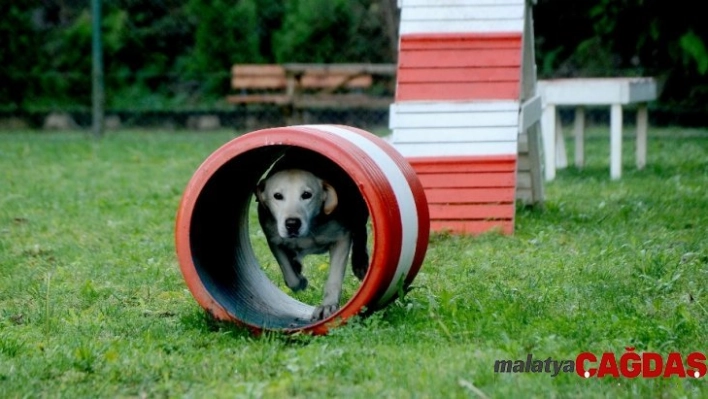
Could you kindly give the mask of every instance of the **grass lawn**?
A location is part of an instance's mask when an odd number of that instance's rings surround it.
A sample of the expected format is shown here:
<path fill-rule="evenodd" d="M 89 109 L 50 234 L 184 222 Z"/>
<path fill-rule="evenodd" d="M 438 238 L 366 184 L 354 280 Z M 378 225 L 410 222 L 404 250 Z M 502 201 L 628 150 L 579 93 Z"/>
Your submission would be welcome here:
<path fill-rule="evenodd" d="M 236 327 L 211 321 L 192 298 L 179 272 L 173 246 L 173 220 L 183 188 L 200 163 L 234 133 L 118 132 L 96 142 L 84 133 L 0 132 L 0 397 L 292 397 L 435 398 L 482 397 L 708 397 L 708 378 L 580 378 L 576 374 L 494 373 L 494 360 L 525 359 L 528 353 L 539 359 L 573 360 L 582 352 L 623 354 L 627 346 L 642 352 L 708 352 L 708 130 L 650 129 L 647 169 L 635 171 L 632 140 L 625 139 L 624 176 L 620 181 L 609 181 L 609 139 L 605 128 L 588 131 L 586 169 L 561 171 L 555 181 L 546 185 L 547 202 L 544 210 L 518 210 L 514 236 L 490 234 L 477 237 L 434 235 L 423 267 L 409 295 L 367 319 L 357 319 L 324 337 L 265 335 L 256 338 Z"/>

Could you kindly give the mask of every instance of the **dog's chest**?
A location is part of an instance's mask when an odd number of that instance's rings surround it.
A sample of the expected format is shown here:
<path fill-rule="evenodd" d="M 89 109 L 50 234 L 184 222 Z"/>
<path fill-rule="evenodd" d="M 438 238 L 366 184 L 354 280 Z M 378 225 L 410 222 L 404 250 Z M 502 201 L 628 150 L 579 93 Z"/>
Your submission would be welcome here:
<path fill-rule="evenodd" d="M 325 253 L 331 246 L 332 242 L 328 240 L 323 242 L 311 237 L 301 237 L 297 238 L 293 238 L 283 239 L 281 245 L 301 255 L 302 256 L 310 254 L 318 254 Z"/>
<path fill-rule="evenodd" d="M 344 239 L 348 239 L 348 234 L 337 222 L 330 222 L 326 224 L 319 226 L 312 231 L 310 235 L 303 237 L 298 237 L 282 239 L 281 245 L 294 251 L 303 256 L 310 254 L 320 254 L 328 251 L 333 244 Z"/>

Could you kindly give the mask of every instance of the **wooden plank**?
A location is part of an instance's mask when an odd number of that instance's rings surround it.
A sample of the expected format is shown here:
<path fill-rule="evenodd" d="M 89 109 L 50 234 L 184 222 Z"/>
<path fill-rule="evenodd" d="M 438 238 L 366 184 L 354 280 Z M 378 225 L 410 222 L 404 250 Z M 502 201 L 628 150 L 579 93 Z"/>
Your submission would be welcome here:
<path fill-rule="evenodd" d="M 637 169 L 642 170 L 646 165 L 647 141 L 648 111 L 646 103 L 640 103 L 637 109 L 636 120 L 636 139 L 635 158 Z"/>
<path fill-rule="evenodd" d="M 527 153 L 525 154 L 519 154 L 519 156 L 517 160 L 517 173 L 526 172 L 530 171 L 531 165 L 528 154 Z"/>
<path fill-rule="evenodd" d="M 656 100 L 658 91 L 656 80 L 647 78 L 645 79 L 630 82 L 629 87 L 629 92 L 627 96 L 627 103 L 642 102 L 647 102 L 651 101 Z"/>
<path fill-rule="evenodd" d="M 441 172 L 465 173 L 472 171 L 491 171 L 487 169 L 488 165 L 512 165 L 516 160 L 516 155 L 500 155 L 498 156 L 452 157 L 435 157 L 407 158 L 408 162 L 420 173 Z M 501 166 L 493 171 L 511 171 L 514 167 L 506 166 Z M 486 169 L 475 169 L 479 167 Z"/>
<path fill-rule="evenodd" d="M 459 51 L 444 50 L 414 51 L 402 51 L 399 55 L 399 70 L 403 68 L 459 68 L 482 67 L 520 67 L 521 63 L 521 52 L 517 49 L 475 49 L 477 50 Z"/>
<path fill-rule="evenodd" d="M 480 127 L 503 127 L 501 126 L 513 127 L 516 134 L 518 119 L 518 111 L 500 111 L 496 112 L 472 113 L 417 113 L 395 114 L 389 124 L 394 128 L 428 128 L 432 127 L 451 128 Z"/>
<path fill-rule="evenodd" d="M 427 102 L 423 101 L 417 102 L 407 102 L 392 104 L 390 109 L 392 114 L 421 113 L 453 113 L 457 112 L 464 113 L 507 111 L 513 111 L 518 112 L 519 108 L 519 104 L 518 100 L 491 100 L 489 101 L 457 102 Z"/>
<path fill-rule="evenodd" d="M 292 101 L 295 108 L 347 108 L 370 109 L 385 109 L 391 105 L 394 99 L 387 97 L 375 97 L 369 96 L 363 93 L 340 93 L 338 94 L 322 94 L 300 95 L 296 96 Z"/>
<path fill-rule="evenodd" d="M 503 172 L 501 173 L 473 173 L 469 174 L 455 173 L 447 173 L 425 174 L 418 176 L 424 188 L 458 188 L 505 187 L 515 187 L 515 172 Z"/>
<path fill-rule="evenodd" d="M 397 78 L 399 83 L 417 83 L 422 82 L 435 83 L 458 82 L 496 82 L 500 81 L 513 82 L 519 82 L 520 78 L 520 67 L 496 67 L 454 68 L 437 68 L 428 67 L 424 68 L 400 68 Z"/>
<path fill-rule="evenodd" d="M 524 6 L 517 4 L 483 6 L 479 5 L 469 5 L 441 6 L 436 4 L 432 6 L 406 7 L 401 10 L 401 21 L 459 21 L 490 20 L 494 21 L 514 19 L 519 19 L 523 18 L 524 12 Z"/>
<path fill-rule="evenodd" d="M 496 21 L 500 20 L 519 19 L 523 18 L 524 12 L 524 6 L 516 4 L 509 4 L 507 5 L 491 5 L 487 6 L 475 5 L 466 5 L 444 6 L 436 5 L 432 6 L 410 7 L 406 7 L 401 10 L 401 21 L 458 21 L 491 20 Z"/>
<path fill-rule="evenodd" d="M 429 204 L 429 212 L 432 219 L 439 220 L 488 220 L 511 219 L 514 217 L 515 209 L 513 203 L 509 204 L 501 204 L 497 205 L 483 204 Z"/>
<path fill-rule="evenodd" d="M 524 23 L 524 19 L 511 19 L 509 20 L 495 20 L 441 21 L 401 21 L 400 28 L 400 35 L 415 33 L 442 33 L 465 32 L 496 32 L 501 33 L 522 32 Z"/>
<path fill-rule="evenodd" d="M 531 189 L 532 187 L 531 174 L 529 173 L 521 173 L 517 175 L 516 183 L 516 187 L 519 188 Z"/>
<path fill-rule="evenodd" d="M 285 77 L 285 71 L 284 67 L 280 65 L 268 64 L 236 64 L 232 66 L 231 71 L 233 75 L 272 75 Z"/>
<path fill-rule="evenodd" d="M 516 140 L 517 134 L 515 125 L 505 127 L 466 127 L 444 128 L 437 127 L 423 128 L 395 128 L 395 134 L 392 139 L 392 143 L 426 143 L 447 142 L 451 143 L 472 142 L 511 141 Z M 470 117 L 474 120 L 474 114 Z"/>
<path fill-rule="evenodd" d="M 440 100 L 444 101 L 465 100 L 473 100 L 477 99 L 484 100 L 509 100 L 519 98 L 520 87 L 519 82 L 487 82 L 465 83 L 404 83 L 399 83 L 396 93 L 396 101 L 423 101 Z"/>
<path fill-rule="evenodd" d="M 360 75 L 354 76 L 351 74 L 328 71 L 311 71 L 305 73 L 300 80 L 300 86 L 304 89 L 324 89 L 341 87 L 352 88 L 369 88 L 372 84 L 373 80 L 371 75 Z"/>
<path fill-rule="evenodd" d="M 288 85 L 284 76 L 266 76 L 240 75 L 232 76 L 231 83 L 231 87 L 234 89 L 283 89 Z"/>
<path fill-rule="evenodd" d="M 509 235 L 513 234 L 514 226 L 513 220 L 487 221 L 461 220 L 431 220 L 430 226 L 432 232 L 449 232 L 455 234 L 480 234 L 492 231 L 498 231 L 503 234 Z"/>
<path fill-rule="evenodd" d="M 522 39 L 520 34 L 497 34 L 463 33 L 448 33 L 444 34 L 410 34 L 401 36 L 399 51 L 424 50 L 431 50 L 435 49 L 444 50 L 463 50 L 486 49 L 520 49 Z"/>
<path fill-rule="evenodd" d="M 539 91 L 543 96 L 546 103 L 557 105 L 598 105 L 625 104 L 635 101 L 648 101 L 656 99 L 656 84 L 654 80 L 649 78 L 642 79 L 630 78 L 571 78 L 565 79 L 542 80 L 538 82 Z"/>
<path fill-rule="evenodd" d="M 487 142 L 465 143 L 394 143 L 394 147 L 405 157 L 427 157 L 460 156 L 487 156 L 510 155 L 516 155 L 517 151 L 517 145 L 515 141 L 509 142 Z"/>
<path fill-rule="evenodd" d="M 529 165 L 529 174 L 531 182 L 531 204 L 536 205 L 540 205 L 543 203 L 545 196 L 545 192 L 543 184 L 541 165 L 541 162 L 540 123 L 536 123 L 529 128 L 526 135 L 527 140 Z"/>
<path fill-rule="evenodd" d="M 526 206 L 527 205 L 533 205 L 537 202 L 534 199 L 532 190 L 527 188 L 517 188 L 515 198 L 517 202 L 522 204 Z"/>
<path fill-rule="evenodd" d="M 426 188 L 425 193 L 429 204 L 441 204 L 464 203 L 470 204 L 475 203 L 490 203 L 513 202 L 515 189 L 512 186 L 507 188 Z"/>
<path fill-rule="evenodd" d="M 226 97 L 227 103 L 238 104 L 254 104 L 258 103 L 279 104 L 284 104 L 288 103 L 292 99 L 286 95 L 271 94 L 273 95 L 263 94 L 256 94 L 250 95 L 230 95 Z"/>
<path fill-rule="evenodd" d="M 528 129 L 535 123 L 539 122 L 541 117 L 542 111 L 542 101 L 540 95 L 536 95 L 522 103 L 520 108 L 521 108 L 519 120 L 519 132 L 524 132 Z"/>
<path fill-rule="evenodd" d="M 335 73 L 342 73 L 350 75 L 365 74 L 391 76 L 395 75 L 396 71 L 396 64 L 348 63 L 322 64 L 323 63 L 284 63 L 283 68 L 289 73 L 295 75 L 319 71 L 323 71 Z"/>

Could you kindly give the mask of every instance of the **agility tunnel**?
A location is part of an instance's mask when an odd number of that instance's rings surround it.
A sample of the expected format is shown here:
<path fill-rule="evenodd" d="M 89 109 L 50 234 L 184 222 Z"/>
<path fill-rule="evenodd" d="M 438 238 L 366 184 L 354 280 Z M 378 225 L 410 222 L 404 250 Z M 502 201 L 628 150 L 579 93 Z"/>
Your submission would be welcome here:
<path fill-rule="evenodd" d="M 260 130 L 237 137 L 212 153 L 195 172 L 185 190 L 176 216 L 175 243 L 180 268 L 189 289 L 201 307 L 218 320 L 234 322 L 257 332 L 268 330 L 322 334 L 362 311 L 372 311 L 387 305 L 409 286 L 420 269 L 427 247 L 430 225 L 425 192 L 412 167 L 391 145 L 371 133 L 352 127 L 336 125 L 303 125 Z M 332 161 L 333 165 L 344 170 L 356 185 L 369 209 L 373 241 L 368 272 L 355 293 L 332 316 L 320 321 L 310 321 L 314 306 L 298 301 L 280 289 L 266 276 L 254 252 L 249 229 L 249 211 L 257 183 L 277 158 L 289 148 L 311 151 Z"/>

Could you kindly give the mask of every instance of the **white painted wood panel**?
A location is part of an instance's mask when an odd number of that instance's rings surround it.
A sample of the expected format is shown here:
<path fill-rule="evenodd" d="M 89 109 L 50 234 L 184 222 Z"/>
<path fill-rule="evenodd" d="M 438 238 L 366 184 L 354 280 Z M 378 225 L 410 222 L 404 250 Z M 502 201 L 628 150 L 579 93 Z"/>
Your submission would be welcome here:
<path fill-rule="evenodd" d="M 645 78 L 645 81 L 639 82 L 634 82 L 630 84 L 630 88 L 628 98 L 628 102 L 647 102 L 652 101 L 656 99 L 658 95 L 658 90 L 656 81 L 653 79 L 649 80 Z"/>
<path fill-rule="evenodd" d="M 519 109 L 519 101 L 514 101 L 503 100 L 501 101 L 484 101 L 466 102 L 462 101 L 458 102 L 426 102 L 422 101 L 400 102 L 391 105 L 390 109 L 391 113 L 401 114 L 410 113 L 452 113 L 459 112 L 463 113 L 478 112 L 505 111 L 515 111 Z"/>
<path fill-rule="evenodd" d="M 456 21 L 401 21 L 400 28 L 400 34 L 423 34 L 427 33 L 431 34 L 444 33 L 462 33 L 473 32 L 496 33 L 522 32 L 524 19 L 511 19 L 509 20 L 478 20 Z"/>
<path fill-rule="evenodd" d="M 507 127 L 479 127 L 473 128 L 469 127 L 459 128 L 426 128 L 404 129 L 394 129 L 392 140 L 393 143 L 426 143 L 447 142 L 451 143 L 476 142 L 507 141 L 512 141 L 517 139 L 518 134 L 515 126 Z"/>
<path fill-rule="evenodd" d="M 394 144 L 394 147 L 405 157 L 449 156 L 472 156 L 495 155 L 516 155 L 517 145 L 516 141 L 510 141 L 506 142 L 463 143 L 406 143 Z"/>
<path fill-rule="evenodd" d="M 438 5 L 430 7 L 408 7 L 403 9 L 401 13 L 401 21 L 457 21 L 462 20 L 466 21 L 473 20 L 499 20 L 522 19 L 524 10 L 523 5 L 476 6 L 454 6 L 442 7 Z"/>
<path fill-rule="evenodd" d="M 400 114 L 392 113 L 389 122 L 390 128 L 410 128 L 443 127 L 486 127 L 507 126 L 518 127 L 518 111 L 494 111 L 492 112 L 456 113 L 412 113 Z"/>
<path fill-rule="evenodd" d="M 541 97 L 537 95 L 530 99 L 524 102 L 521 107 L 519 118 L 519 132 L 524 132 L 534 124 L 540 120 L 542 112 L 542 104 Z"/>
<path fill-rule="evenodd" d="M 558 79 L 538 82 L 539 91 L 542 95 L 545 103 L 557 105 L 594 105 L 627 104 L 633 102 L 644 102 L 656 99 L 656 83 L 654 79 L 620 78 L 575 78 L 571 79 Z"/>
<path fill-rule="evenodd" d="M 490 5 L 498 5 L 513 4 L 524 5 L 526 0 L 399 0 L 399 6 L 409 7 L 424 6 L 450 6 L 473 5 L 481 6 Z"/>

